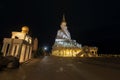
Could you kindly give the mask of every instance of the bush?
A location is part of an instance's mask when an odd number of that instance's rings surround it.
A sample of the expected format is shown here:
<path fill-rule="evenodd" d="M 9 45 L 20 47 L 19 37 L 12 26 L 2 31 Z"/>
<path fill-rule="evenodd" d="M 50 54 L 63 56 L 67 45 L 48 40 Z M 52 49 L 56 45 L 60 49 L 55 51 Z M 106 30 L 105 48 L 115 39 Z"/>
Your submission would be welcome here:
<path fill-rule="evenodd" d="M 19 59 L 13 56 L 7 56 L 5 57 L 1 56 L 0 59 L 0 70 L 4 69 L 5 68 L 19 68 L 20 62 L 19 64 Z"/>

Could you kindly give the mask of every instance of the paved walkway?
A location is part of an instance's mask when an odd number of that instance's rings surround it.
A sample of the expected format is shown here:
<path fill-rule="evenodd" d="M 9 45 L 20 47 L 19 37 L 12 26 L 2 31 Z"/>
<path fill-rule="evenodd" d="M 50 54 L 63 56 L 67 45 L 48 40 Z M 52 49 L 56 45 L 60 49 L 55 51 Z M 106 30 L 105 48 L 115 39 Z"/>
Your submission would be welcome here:
<path fill-rule="evenodd" d="M 50 56 L 45 56 L 45 57 L 41 59 L 42 58 L 32 60 L 30 63 L 22 65 L 21 66 L 19 69 L 12 70 L 8 70 L 1 72 L 0 73 L 0 80 L 118 80 L 120 79 L 119 74 L 120 76 L 120 70 L 114 69 L 115 68 L 110 68 L 102 66 L 96 65 L 85 63 L 81 61 L 75 60 L 75 58 L 65 58 Z"/>

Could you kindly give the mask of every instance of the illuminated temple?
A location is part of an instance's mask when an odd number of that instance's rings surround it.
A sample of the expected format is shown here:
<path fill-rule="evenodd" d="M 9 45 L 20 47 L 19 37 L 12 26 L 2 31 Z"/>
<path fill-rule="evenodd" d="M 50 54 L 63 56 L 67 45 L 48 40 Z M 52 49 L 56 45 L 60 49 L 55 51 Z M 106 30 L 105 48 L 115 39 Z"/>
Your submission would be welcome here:
<path fill-rule="evenodd" d="M 81 53 L 81 44 L 77 43 L 76 40 L 72 40 L 71 37 L 70 33 L 67 28 L 67 23 L 65 19 L 65 17 L 63 14 L 63 19 L 60 26 L 61 28 L 62 29 L 58 30 L 54 45 L 53 44 L 52 51 L 52 55 L 59 56 L 68 57 L 72 57 L 76 56 L 80 51 Z"/>
<path fill-rule="evenodd" d="M 22 31 L 21 32 L 13 31 L 12 34 L 11 38 L 5 38 L 4 37 L 2 50 L 3 56 L 11 56 L 9 55 L 19 58 L 19 62 L 24 62 L 32 58 L 32 37 L 31 37 L 28 35 L 29 29 L 27 26 L 23 26 L 22 29 Z"/>
<path fill-rule="evenodd" d="M 67 28 L 67 23 L 65 19 L 65 17 L 63 14 L 63 18 L 60 26 L 61 28 L 62 29 L 58 30 L 56 38 L 54 43 L 52 47 L 52 55 L 56 56 L 65 57 L 96 57 L 97 55 L 98 48 L 96 47 L 91 47 L 85 46 L 81 47 L 83 46 L 75 41 L 77 40 L 72 40 L 71 37 L 70 33 Z"/>

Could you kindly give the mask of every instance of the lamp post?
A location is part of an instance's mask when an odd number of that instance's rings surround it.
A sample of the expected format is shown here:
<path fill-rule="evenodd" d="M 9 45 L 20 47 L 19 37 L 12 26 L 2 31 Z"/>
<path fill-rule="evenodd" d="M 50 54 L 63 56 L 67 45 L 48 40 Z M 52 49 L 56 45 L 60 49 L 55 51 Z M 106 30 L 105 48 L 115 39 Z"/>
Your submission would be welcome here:
<path fill-rule="evenodd" d="M 46 56 L 47 50 L 48 52 L 48 47 L 46 46 L 44 46 L 43 49 L 44 56 Z"/>

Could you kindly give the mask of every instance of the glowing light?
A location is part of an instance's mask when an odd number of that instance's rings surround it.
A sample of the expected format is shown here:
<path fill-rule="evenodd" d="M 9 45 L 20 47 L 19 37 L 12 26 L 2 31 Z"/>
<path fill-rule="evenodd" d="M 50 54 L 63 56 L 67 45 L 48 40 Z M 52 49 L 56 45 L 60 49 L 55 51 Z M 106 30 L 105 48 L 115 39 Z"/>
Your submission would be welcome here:
<path fill-rule="evenodd" d="M 48 49 L 48 47 L 46 46 L 44 46 L 44 50 L 47 51 Z"/>

